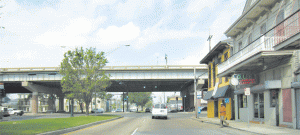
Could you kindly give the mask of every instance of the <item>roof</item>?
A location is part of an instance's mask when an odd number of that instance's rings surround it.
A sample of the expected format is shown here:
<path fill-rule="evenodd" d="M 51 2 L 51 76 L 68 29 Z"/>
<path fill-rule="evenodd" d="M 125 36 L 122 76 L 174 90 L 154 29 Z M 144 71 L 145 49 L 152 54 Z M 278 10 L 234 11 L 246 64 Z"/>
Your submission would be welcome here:
<path fill-rule="evenodd" d="M 229 46 L 227 43 L 230 43 L 234 40 L 230 39 L 226 39 L 226 40 L 221 41 L 216 44 L 218 45 L 215 45 L 213 49 L 200 61 L 200 64 L 207 64 L 211 61 L 212 61 L 213 58 L 220 53 L 226 48 Z"/>

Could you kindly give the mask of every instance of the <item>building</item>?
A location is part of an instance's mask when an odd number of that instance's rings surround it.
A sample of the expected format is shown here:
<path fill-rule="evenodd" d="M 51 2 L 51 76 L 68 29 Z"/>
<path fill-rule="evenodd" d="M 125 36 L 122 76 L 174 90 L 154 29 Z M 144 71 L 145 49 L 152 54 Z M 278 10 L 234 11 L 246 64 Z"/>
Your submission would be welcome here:
<path fill-rule="evenodd" d="M 226 108 L 226 116 L 225 118 L 229 120 L 234 118 L 234 101 L 233 103 L 234 95 L 233 90 L 230 86 L 229 82 L 230 78 L 228 77 L 217 77 L 218 73 L 218 65 L 223 62 L 227 60 L 231 55 L 231 50 L 232 50 L 231 46 L 233 40 L 229 39 L 227 40 L 221 41 L 216 45 L 214 47 L 200 62 L 200 64 L 207 64 L 208 66 L 208 90 L 203 99 L 208 101 L 207 102 L 207 117 L 209 118 L 220 117 L 220 111 L 221 103 L 224 103 Z"/>
<path fill-rule="evenodd" d="M 18 94 L 19 97 L 17 105 L 17 108 L 24 111 L 25 112 L 29 112 L 33 111 L 31 109 L 31 95 L 27 93 L 21 93 L 23 94 Z M 47 112 L 48 108 L 48 96 L 50 95 L 45 94 L 43 95 L 39 95 L 38 98 L 38 103 L 39 105 L 38 112 Z"/>
<path fill-rule="evenodd" d="M 299 0 L 247 0 L 242 15 L 225 31 L 225 35 L 233 39 L 232 50 L 232 54 L 228 59 L 217 65 L 217 77 L 228 77 L 235 78 L 240 82 L 235 88 L 234 96 L 235 106 L 235 121 L 248 121 L 248 115 L 252 123 L 265 124 L 277 126 L 297 128 L 300 129 L 300 106 L 299 102 L 300 98 L 299 89 L 299 66 L 300 54 L 299 49 L 300 33 L 300 15 Z M 250 96 L 244 96 L 244 88 L 250 88 Z"/>

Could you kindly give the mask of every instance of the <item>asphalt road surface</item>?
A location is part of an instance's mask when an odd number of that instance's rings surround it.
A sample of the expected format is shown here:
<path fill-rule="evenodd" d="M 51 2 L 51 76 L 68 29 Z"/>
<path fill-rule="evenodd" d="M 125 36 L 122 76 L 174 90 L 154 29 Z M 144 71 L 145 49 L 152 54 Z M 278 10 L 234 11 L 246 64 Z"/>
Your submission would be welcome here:
<path fill-rule="evenodd" d="M 71 135 L 85 135 L 89 134 L 114 135 L 141 135 L 164 134 L 168 135 L 172 134 L 181 135 L 179 134 L 202 135 L 234 135 L 234 134 L 238 135 L 242 134 L 245 135 L 254 134 L 245 131 L 237 130 L 232 128 L 226 127 L 222 128 L 221 129 L 219 125 L 204 123 L 190 118 L 196 115 L 193 113 L 186 113 L 182 112 L 178 113 L 168 113 L 168 120 L 162 119 L 151 119 L 151 113 L 118 113 L 124 116 L 124 118 L 109 122 L 89 127 L 85 129 L 79 130 L 72 132 L 66 134 Z"/>

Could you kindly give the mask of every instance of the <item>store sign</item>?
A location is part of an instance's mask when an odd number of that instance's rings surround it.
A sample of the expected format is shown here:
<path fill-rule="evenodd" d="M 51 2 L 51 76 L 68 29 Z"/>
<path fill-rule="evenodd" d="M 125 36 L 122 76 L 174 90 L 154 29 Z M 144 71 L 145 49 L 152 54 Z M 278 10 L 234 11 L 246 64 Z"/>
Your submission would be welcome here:
<path fill-rule="evenodd" d="M 0 89 L 4 89 L 4 84 L 2 83 L 0 83 Z"/>
<path fill-rule="evenodd" d="M 239 85 L 252 84 L 256 84 L 257 83 L 257 79 L 256 75 L 246 74 L 239 74 L 237 76 L 236 74 L 236 78 L 239 80 Z"/>

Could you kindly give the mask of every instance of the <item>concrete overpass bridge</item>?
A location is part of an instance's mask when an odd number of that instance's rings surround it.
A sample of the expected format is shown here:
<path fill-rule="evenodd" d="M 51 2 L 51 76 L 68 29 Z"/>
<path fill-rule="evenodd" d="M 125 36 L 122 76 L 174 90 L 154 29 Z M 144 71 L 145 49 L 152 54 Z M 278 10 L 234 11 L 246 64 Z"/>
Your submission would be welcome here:
<path fill-rule="evenodd" d="M 106 66 L 102 69 L 104 69 L 106 73 L 111 75 L 112 84 L 107 90 L 107 92 L 162 92 L 181 91 L 181 93 L 187 95 L 187 99 L 194 100 L 193 97 L 194 90 L 193 85 L 195 76 L 200 78 L 204 80 L 208 78 L 206 65 L 174 65 L 162 66 L 156 65 L 158 66 Z M 59 67 L 30 67 L 28 68 L 0 68 L 0 82 L 4 84 L 4 88 L 7 93 L 33 93 L 32 104 L 32 110 L 37 109 L 37 93 L 56 94 L 59 98 L 59 111 L 63 111 L 63 101 L 64 95 L 61 90 L 60 82 L 63 76 L 59 74 Z M 200 84 L 201 88 L 204 84 L 202 80 Z"/>

